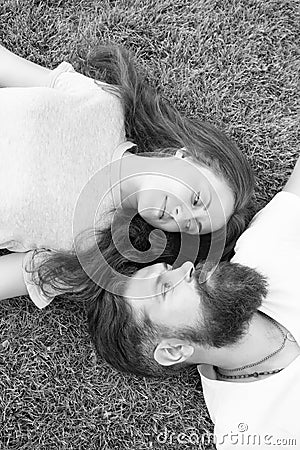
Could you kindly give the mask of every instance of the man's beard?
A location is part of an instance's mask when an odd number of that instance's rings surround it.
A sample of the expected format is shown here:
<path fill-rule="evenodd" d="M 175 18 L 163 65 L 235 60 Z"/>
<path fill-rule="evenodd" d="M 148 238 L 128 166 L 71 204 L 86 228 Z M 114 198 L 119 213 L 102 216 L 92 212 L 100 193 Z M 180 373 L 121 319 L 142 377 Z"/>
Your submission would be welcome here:
<path fill-rule="evenodd" d="M 215 347 L 221 347 L 235 344 L 242 338 L 248 328 L 248 324 L 267 293 L 267 284 L 266 279 L 255 270 L 245 266 L 228 262 L 224 262 L 216 266 L 201 265 L 197 267 L 194 274 L 196 287 L 200 296 L 199 326 L 194 331 L 193 341 L 198 343 Z"/>

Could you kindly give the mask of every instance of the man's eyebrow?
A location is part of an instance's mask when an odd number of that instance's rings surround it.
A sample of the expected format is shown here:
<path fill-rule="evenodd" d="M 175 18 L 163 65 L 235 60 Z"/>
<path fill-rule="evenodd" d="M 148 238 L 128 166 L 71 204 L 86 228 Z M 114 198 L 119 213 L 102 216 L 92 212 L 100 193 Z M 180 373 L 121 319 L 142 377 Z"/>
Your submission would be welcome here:
<path fill-rule="evenodd" d="M 162 273 L 160 273 L 157 277 L 155 283 L 155 292 L 154 296 L 158 295 L 158 288 L 161 281 Z"/>

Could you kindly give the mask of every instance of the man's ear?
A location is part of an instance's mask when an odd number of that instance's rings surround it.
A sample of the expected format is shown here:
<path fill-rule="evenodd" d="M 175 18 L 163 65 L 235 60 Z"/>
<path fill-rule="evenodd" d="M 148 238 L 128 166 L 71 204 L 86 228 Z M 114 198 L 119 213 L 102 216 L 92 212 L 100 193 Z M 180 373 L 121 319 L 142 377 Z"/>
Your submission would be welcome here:
<path fill-rule="evenodd" d="M 176 364 L 181 363 L 187 360 L 194 352 L 194 347 L 190 344 L 185 341 L 177 339 L 171 338 L 173 339 L 166 339 L 160 342 L 156 348 L 154 352 L 154 358 L 160 365 L 165 366 L 170 366 Z"/>
<path fill-rule="evenodd" d="M 182 148 L 177 150 L 175 154 L 175 157 L 181 158 L 185 158 L 185 149 L 184 147 Z"/>

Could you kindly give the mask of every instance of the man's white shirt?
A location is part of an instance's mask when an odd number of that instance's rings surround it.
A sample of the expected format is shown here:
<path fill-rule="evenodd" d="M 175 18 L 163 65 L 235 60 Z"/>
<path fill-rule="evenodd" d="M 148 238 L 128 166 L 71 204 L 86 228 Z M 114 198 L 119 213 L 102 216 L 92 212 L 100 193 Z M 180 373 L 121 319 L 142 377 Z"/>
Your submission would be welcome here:
<path fill-rule="evenodd" d="M 211 418 L 215 425 L 214 439 L 218 449 L 256 449 L 273 448 L 296 449 L 300 448 L 300 355 L 293 362 L 279 373 L 263 379 L 245 383 L 232 382 L 217 380 L 213 366 L 201 365 L 197 366 L 202 382 L 204 396 Z M 268 278 L 268 293 L 259 310 L 278 321 L 291 333 L 300 346 L 300 196 L 284 191 L 277 194 L 266 207 L 255 216 L 249 227 L 241 236 L 237 242 L 232 262 L 242 264 L 255 269 Z"/>

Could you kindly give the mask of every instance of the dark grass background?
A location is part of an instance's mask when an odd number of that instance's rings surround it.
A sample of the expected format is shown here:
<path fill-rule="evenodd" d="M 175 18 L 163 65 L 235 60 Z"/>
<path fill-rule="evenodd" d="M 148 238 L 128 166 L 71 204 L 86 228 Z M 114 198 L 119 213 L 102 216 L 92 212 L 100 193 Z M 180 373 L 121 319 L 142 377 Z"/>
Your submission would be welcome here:
<path fill-rule="evenodd" d="M 299 18 L 298 1 L 288 0 L 148 0 L 136 1 L 54 0 L 36 1 L 0 0 L 0 40 L 6 47 L 20 55 L 52 68 L 64 59 L 72 62 L 78 70 L 86 71 L 86 54 L 99 42 L 112 42 L 124 45 L 134 53 L 141 68 L 156 87 L 184 113 L 190 116 L 199 116 L 218 125 L 234 138 L 251 162 L 257 177 L 256 199 L 261 207 L 284 185 L 299 153 L 299 99 L 297 90 L 299 78 Z M 56 300 L 46 310 L 40 311 L 26 297 L 0 302 L 0 449 L 87 449 L 163 449 L 212 448 L 209 444 L 201 444 L 201 436 L 212 430 L 196 372 L 192 371 L 175 378 L 156 381 L 121 375 L 112 370 L 102 361 L 97 362 L 87 334 L 83 305 L 70 300 Z M 168 429 L 168 439 L 165 444 L 158 433 Z"/>

